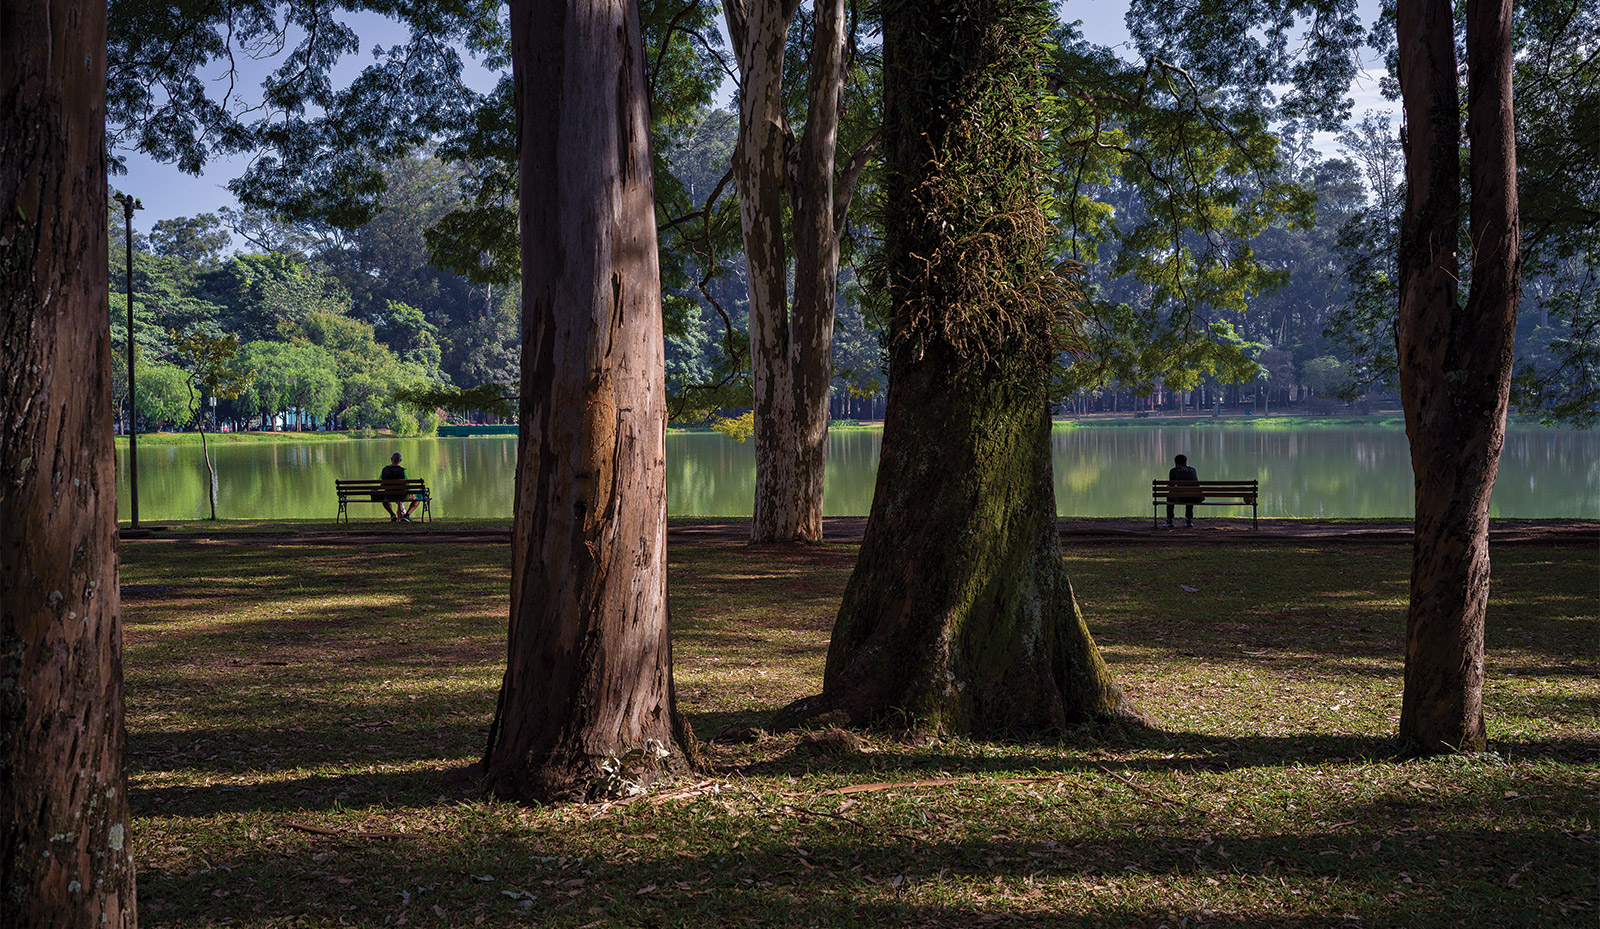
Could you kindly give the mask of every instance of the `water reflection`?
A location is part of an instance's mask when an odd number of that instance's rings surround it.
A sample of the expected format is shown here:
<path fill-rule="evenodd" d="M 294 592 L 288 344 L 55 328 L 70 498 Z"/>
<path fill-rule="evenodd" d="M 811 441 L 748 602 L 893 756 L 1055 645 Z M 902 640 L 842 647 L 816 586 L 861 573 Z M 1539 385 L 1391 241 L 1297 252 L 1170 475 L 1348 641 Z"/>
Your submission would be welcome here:
<path fill-rule="evenodd" d="M 1140 426 L 1059 428 L 1052 434 L 1058 511 L 1067 516 L 1141 516 L 1149 511 L 1149 480 L 1164 477 L 1174 455 L 1184 453 L 1205 479 L 1259 479 L 1262 483 L 1261 515 L 1303 517 L 1408 517 L 1412 511 L 1412 477 L 1404 432 L 1398 428 L 1334 427 L 1266 429 L 1243 426 Z M 488 437 L 225 445 L 216 447 L 218 512 L 222 518 L 332 518 L 337 507 L 332 492 L 334 478 L 376 476 L 392 451 L 401 451 L 409 475 L 425 477 L 434 491 L 436 518 L 510 516 L 517 451 L 514 437 Z M 1600 517 L 1600 432 L 1514 427 L 1507 437 L 1490 511 L 1497 517 Z M 669 510 L 672 515 L 748 516 L 754 489 L 753 448 L 712 433 L 679 433 L 667 437 Z M 151 447 L 140 455 L 141 519 L 195 519 L 207 516 L 205 473 L 198 447 Z M 830 438 L 825 511 L 829 515 L 863 515 L 869 512 L 881 441 L 878 430 L 835 432 Z M 120 516 L 129 518 L 125 476 L 119 499 Z M 383 514 L 375 505 L 355 510 L 357 518 Z M 119 450 L 119 465 L 126 466 L 126 449 Z"/>

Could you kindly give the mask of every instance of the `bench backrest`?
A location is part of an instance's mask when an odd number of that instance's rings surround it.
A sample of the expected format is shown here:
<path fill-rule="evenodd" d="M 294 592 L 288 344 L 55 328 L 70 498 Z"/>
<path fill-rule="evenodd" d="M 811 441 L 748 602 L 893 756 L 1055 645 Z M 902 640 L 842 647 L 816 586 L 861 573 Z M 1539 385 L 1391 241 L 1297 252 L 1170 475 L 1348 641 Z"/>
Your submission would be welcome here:
<path fill-rule="evenodd" d="M 336 490 L 339 495 L 390 492 L 420 493 L 426 491 L 425 478 L 397 480 L 367 479 L 336 480 Z"/>
<path fill-rule="evenodd" d="M 1259 480 L 1239 481 L 1234 480 L 1224 481 L 1178 481 L 1157 479 L 1152 481 L 1152 496 L 1162 497 L 1175 493 L 1198 493 L 1211 496 L 1255 496 L 1258 492 Z"/>

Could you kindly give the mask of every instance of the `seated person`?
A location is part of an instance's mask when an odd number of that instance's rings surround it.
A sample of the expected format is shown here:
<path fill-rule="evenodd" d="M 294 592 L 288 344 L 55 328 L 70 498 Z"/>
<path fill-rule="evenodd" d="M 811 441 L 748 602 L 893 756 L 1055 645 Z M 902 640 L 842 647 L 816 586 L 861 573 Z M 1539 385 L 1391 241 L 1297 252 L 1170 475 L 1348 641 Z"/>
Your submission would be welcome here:
<path fill-rule="evenodd" d="M 1173 528 L 1174 504 L 1179 503 L 1188 504 L 1185 508 L 1186 527 L 1193 527 L 1194 503 L 1203 501 L 1204 497 L 1194 493 L 1188 494 L 1176 493 L 1168 495 L 1166 509 L 1166 528 Z M 1169 481 L 1199 482 L 1197 470 L 1187 465 L 1187 459 L 1185 455 L 1180 454 L 1175 457 L 1175 467 L 1169 470 Z"/>
<path fill-rule="evenodd" d="M 384 493 L 378 497 L 391 517 L 391 521 L 410 521 L 410 516 L 418 503 L 407 493 Z M 406 470 L 401 465 L 401 454 L 397 451 L 391 455 L 391 464 L 383 468 L 380 475 L 380 480 L 407 480 Z"/>

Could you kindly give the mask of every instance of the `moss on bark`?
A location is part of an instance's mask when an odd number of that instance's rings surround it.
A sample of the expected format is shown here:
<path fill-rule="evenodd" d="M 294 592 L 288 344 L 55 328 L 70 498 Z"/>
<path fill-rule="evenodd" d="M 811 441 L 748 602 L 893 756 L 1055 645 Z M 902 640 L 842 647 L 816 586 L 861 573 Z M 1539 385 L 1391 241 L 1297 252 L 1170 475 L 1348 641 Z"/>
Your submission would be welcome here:
<path fill-rule="evenodd" d="M 1022 734 L 1112 718 L 1136 718 L 1112 681 L 1076 604 L 1057 540 L 1046 386 L 1073 296 L 1068 279 L 1049 262 L 1049 231 L 1041 204 L 1040 116 L 1045 100 L 1040 64 L 1051 18 L 1050 4 L 1027 0 L 885 3 L 886 246 L 877 278 L 890 297 L 891 384 L 876 491 L 863 546 L 834 629 L 822 694 L 780 712 L 778 726 L 821 716 L 855 724 L 894 722 L 912 728 L 975 734 Z"/>

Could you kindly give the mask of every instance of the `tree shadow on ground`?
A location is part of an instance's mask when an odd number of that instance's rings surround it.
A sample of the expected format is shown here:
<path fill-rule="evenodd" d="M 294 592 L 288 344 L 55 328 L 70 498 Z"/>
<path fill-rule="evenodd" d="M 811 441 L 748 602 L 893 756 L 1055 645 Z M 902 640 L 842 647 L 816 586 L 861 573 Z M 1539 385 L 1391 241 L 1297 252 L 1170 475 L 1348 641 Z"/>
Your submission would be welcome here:
<path fill-rule="evenodd" d="M 743 926 L 793 927 L 806 925 L 1148 927 L 1227 923 L 1292 928 L 1338 925 L 1403 925 L 1417 929 L 1474 925 L 1546 927 L 1585 907 L 1591 890 L 1583 842 L 1552 829 L 1394 831 L 1386 828 L 1312 828 L 1291 834 L 1237 835 L 1213 826 L 1111 827 L 1042 815 L 1026 835 L 985 834 L 983 823 L 916 824 L 886 817 L 854 825 L 793 809 L 751 822 L 745 843 L 706 852 L 693 834 L 664 834 L 671 812 L 635 805 L 626 819 L 592 819 L 583 830 L 560 833 L 520 827 L 375 838 L 266 833 L 259 848 L 200 869 L 177 859 L 141 872 L 141 905 L 156 923 L 185 924 L 297 919 L 375 925 L 405 920 L 490 925 Z"/>
<path fill-rule="evenodd" d="M 786 737 L 796 745 L 773 758 L 734 768 L 739 774 L 753 776 L 824 774 L 888 779 L 892 775 L 908 779 L 1037 771 L 1068 774 L 1110 770 L 1175 774 L 1349 763 L 1404 764 L 1416 760 L 1396 738 L 1331 734 L 1311 734 L 1223 737 L 1208 733 L 1120 729 L 1103 738 L 1079 736 L 1052 742 L 997 742 L 997 752 L 946 751 L 915 747 L 900 748 L 894 734 L 870 742 L 867 751 L 837 751 L 809 746 L 803 736 Z M 1489 750 L 1525 761 L 1587 764 L 1600 760 L 1600 740 L 1574 738 L 1524 739 L 1492 744 Z"/>

